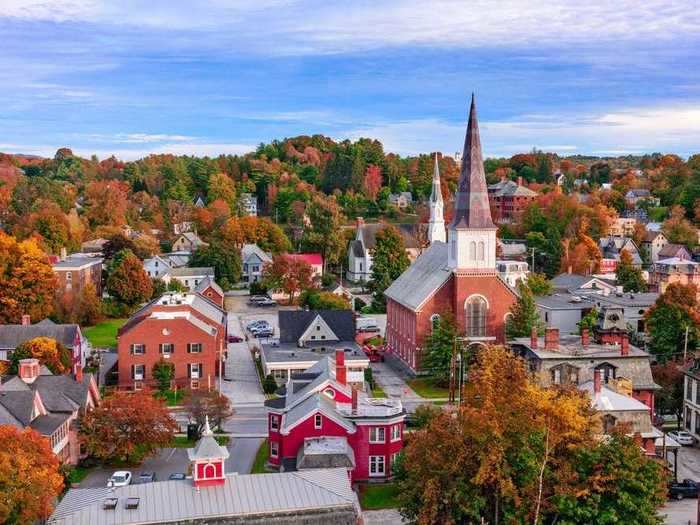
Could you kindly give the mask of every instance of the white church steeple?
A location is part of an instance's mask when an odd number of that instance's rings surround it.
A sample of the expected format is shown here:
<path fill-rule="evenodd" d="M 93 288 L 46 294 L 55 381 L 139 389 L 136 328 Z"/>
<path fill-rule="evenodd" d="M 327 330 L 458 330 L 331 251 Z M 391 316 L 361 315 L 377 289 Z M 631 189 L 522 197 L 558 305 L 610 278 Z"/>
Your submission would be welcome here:
<path fill-rule="evenodd" d="M 427 234 L 430 245 L 435 241 L 446 242 L 446 235 L 445 224 L 443 214 L 444 205 L 441 191 L 438 158 L 437 153 L 435 153 L 434 168 L 432 183 L 432 190 L 430 198 L 430 219 L 428 225 L 428 230 Z"/>

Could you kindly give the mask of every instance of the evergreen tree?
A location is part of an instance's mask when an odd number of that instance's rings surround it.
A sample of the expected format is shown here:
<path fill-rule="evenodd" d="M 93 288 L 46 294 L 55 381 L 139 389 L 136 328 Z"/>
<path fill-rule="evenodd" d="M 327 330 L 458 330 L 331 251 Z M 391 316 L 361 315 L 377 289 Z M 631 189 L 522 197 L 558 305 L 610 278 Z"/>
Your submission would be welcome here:
<path fill-rule="evenodd" d="M 372 251 L 372 276 L 369 284 L 373 294 L 372 306 L 375 311 L 383 312 L 386 308 L 386 299 L 383 292 L 409 267 L 410 262 L 406 253 L 403 239 L 397 229 L 392 226 L 386 226 L 377 232 L 375 247 Z"/>
<path fill-rule="evenodd" d="M 532 291 L 523 281 L 518 281 L 518 290 L 519 296 L 515 303 L 511 306 L 510 311 L 511 315 L 508 319 L 506 325 L 506 334 L 508 338 L 525 337 L 529 336 L 534 327 L 539 335 L 544 332 L 544 324 L 539 315 Z"/>
<path fill-rule="evenodd" d="M 623 250 L 620 255 L 620 259 L 616 267 L 616 279 L 618 285 L 623 286 L 623 290 L 626 292 L 644 292 L 646 289 L 646 283 L 643 277 L 641 268 L 633 266 L 632 257 L 627 250 Z"/>
<path fill-rule="evenodd" d="M 425 354 L 421 364 L 423 368 L 428 371 L 437 383 L 444 386 L 448 384 L 449 380 L 451 361 L 457 334 L 457 329 L 455 321 L 451 313 L 447 312 L 443 314 L 440 314 L 440 318 L 434 322 L 432 331 L 425 339 L 423 343 Z"/>

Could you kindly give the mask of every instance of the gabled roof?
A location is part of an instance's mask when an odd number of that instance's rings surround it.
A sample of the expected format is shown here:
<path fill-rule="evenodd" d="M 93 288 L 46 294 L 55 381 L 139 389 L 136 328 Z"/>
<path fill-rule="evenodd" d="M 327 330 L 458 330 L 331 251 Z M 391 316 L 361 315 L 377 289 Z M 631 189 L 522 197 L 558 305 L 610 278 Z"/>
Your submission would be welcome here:
<path fill-rule="evenodd" d="M 669 243 L 664 246 L 659 252 L 659 258 L 667 258 L 678 257 L 681 253 L 685 252 L 689 258 L 690 254 L 686 247 L 680 244 Z"/>
<path fill-rule="evenodd" d="M 287 257 L 293 260 L 302 261 L 312 266 L 317 265 L 323 265 L 323 259 L 321 253 L 300 253 L 298 254 L 286 254 L 286 258 Z"/>
<path fill-rule="evenodd" d="M 201 238 L 194 232 L 188 231 L 180 234 L 175 242 L 176 242 L 183 237 L 189 242 L 196 247 L 201 246 L 207 246 L 208 244 L 201 240 Z"/>
<path fill-rule="evenodd" d="M 372 250 L 376 245 L 376 235 L 382 229 L 390 225 L 383 223 L 362 224 L 359 228 L 362 239 L 362 243 L 357 240 L 352 241 L 352 246 L 353 252 L 356 257 L 363 257 L 364 253 L 362 249 L 363 243 L 366 250 Z M 418 241 L 418 231 L 422 226 L 418 224 L 395 224 L 394 226 L 402 236 L 404 243 L 405 249 L 415 249 L 420 247 Z"/>
<path fill-rule="evenodd" d="M 244 263 L 250 256 L 255 255 L 264 263 L 267 262 L 272 262 L 272 257 L 258 246 L 255 244 L 244 244 L 241 250 L 241 258 Z"/>
<path fill-rule="evenodd" d="M 229 452 L 227 448 L 222 446 L 215 440 L 214 435 L 210 428 L 208 416 L 207 415 L 205 426 L 201 437 L 194 448 L 188 449 L 188 457 L 190 461 L 217 459 L 227 459 L 229 456 Z"/>
<path fill-rule="evenodd" d="M 195 289 L 195 291 L 199 293 L 203 293 L 207 288 L 211 288 L 217 293 L 222 296 L 224 296 L 224 293 L 220 286 L 216 283 L 212 276 L 208 275 L 199 283 Z"/>
<path fill-rule="evenodd" d="M 491 192 L 493 196 L 500 197 L 522 196 L 523 197 L 537 197 L 537 193 L 524 186 L 518 185 L 515 181 L 507 180 L 488 186 L 489 191 Z"/>
<path fill-rule="evenodd" d="M 355 326 L 354 313 L 350 310 L 280 310 L 278 315 L 281 343 L 296 343 L 312 322 L 319 316 L 323 319 L 328 326 L 338 338 L 339 341 L 354 341 L 355 335 Z"/>
<path fill-rule="evenodd" d="M 0 325 L 0 349 L 14 349 L 21 344 L 36 337 L 48 337 L 54 339 L 69 349 L 73 348 L 74 342 L 79 332 L 79 328 L 77 324 L 56 324 L 47 318 L 39 323 L 31 325 L 23 325 L 19 324 L 11 325 Z"/>
<path fill-rule="evenodd" d="M 660 231 L 647 231 L 643 242 L 653 242 L 657 237 L 661 237 L 665 238 L 665 235 Z"/>
<path fill-rule="evenodd" d="M 321 392 L 316 392 L 303 400 L 303 401 L 288 410 L 284 416 L 281 430 L 287 432 L 316 413 L 320 413 L 336 423 L 352 434 L 356 431 L 353 423 L 347 420 L 335 410 L 334 402 Z"/>
<path fill-rule="evenodd" d="M 185 277 L 206 276 L 210 276 L 214 278 L 215 272 L 213 267 L 181 267 L 177 268 L 172 268 L 167 272 L 173 277 Z"/>
<path fill-rule="evenodd" d="M 600 392 L 594 393 L 594 381 L 586 381 L 578 386 L 578 389 L 588 393 L 591 400 L 591 406 L 597 411 L 603 412 L 612 411 L 632 411 L 649 412 L 650 408 L 646 405 L 630 396 L 619 393 L 605 385 L 601 385 Z"/>

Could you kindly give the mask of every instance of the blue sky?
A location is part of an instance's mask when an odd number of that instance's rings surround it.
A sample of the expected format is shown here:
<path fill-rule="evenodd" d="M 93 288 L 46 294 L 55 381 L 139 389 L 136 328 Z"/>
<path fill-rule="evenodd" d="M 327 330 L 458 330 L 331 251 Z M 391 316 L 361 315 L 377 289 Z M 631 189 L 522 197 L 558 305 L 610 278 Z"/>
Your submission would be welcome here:
<path fill-rule="evenodd" d="M 298 134 L 322 133 L 338 139 L 366 136 L 382 140 L 386 150 L 406 154 L 435 151 L 454 153 L 462 144 L 470 92 L 476 92 L 485 154 L 508 155 L 535 147 L 564 154 L 632 154 L 659 151 L 686 155 L 700 151 L 700 12 L 695 1 L 620 0 L 616 2 L 437 0 L 376 1 L 208 0 L 0 0 L 0 151 L 51 155 L 60 146 L 69 146 L 78 154 L 131 159 L 155 152 L 209 155 L 247 152 L 259 143 Z"/>

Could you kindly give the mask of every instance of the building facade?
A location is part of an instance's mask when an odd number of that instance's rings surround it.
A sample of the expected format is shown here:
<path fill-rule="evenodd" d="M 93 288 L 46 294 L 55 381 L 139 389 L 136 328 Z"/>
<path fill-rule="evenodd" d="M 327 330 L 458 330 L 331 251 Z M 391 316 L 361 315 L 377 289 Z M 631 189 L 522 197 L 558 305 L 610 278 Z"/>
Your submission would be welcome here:
<path fill-rule="evenodd" d="M 259 282 L 262 278 L 262 274 L 264 266 L 272 262 L 272 256 L 260 248 L 255 244 L 245 244 L 242 248 L 241 252 L 242 266 L 242 281 L 245 283 L 252 283 Z"/>
<path fill-rule="evenodd" d="M 649 284 L 651 289 L 656 291 L 661 294 L 665 292 L 668 286 L 673 283 L 678 283 L 684 285 L 692 284 L 696 286 L 700 287 L 700 264 L 691 260 L 675 258 L 661 259 L 652 265 L 649 277 Z"/>
<path fill-rule="evenodd" d="M 208 243 L 202 241 L 195 231 L 187 231 L 180 234 L 173 243 L 172 248 L 172 252 L 184 252 L 191 253 L 195 251 L 199 248 L 208 246 Z"/>
<path fill-rule="evenodd" d="M 488 191 L 493 220 L 498 224 L 514 222 L 537 197 L 538 194 L 523 185 L 521 177 L 518 177 L 517 182 L 510 180 L 503 180 L 495 184 L 488 186 Z"/>
<path fill-rule="evenodd" d="M 510 307 L 516 301 L 516 293 L 500 278 L 496 265 L 496 227 L 492 220 L 484 171 L 475 104 L 472 99 L 461 170 L 455 202 L 454 218 L 448 229 L 446 242 L 434 241 L 385 292 L 387 299 L 387 319 L 386 338 L 387 350 L 395 355 L 413 371 L 420 370 L 423 342 L 441 316 L 448 312 L 455 319 L 459 332 L 465 336 L 471 344 L 505 342 L 505 323 Z"/>
<path fill-rule="evenodd" d="M 82 256 L 74 254 L 69 256 L 61 256 L 60 260 L 53 263 L 52 268 L 58 279 L 57 294 L 66 300 L 71 301 L 79 296 L 82 291 L 87 284 L 90 283 L 94 286 L 98 299 L 102 295 L 102 265 L 103 259 L 99 257 Z"/>

